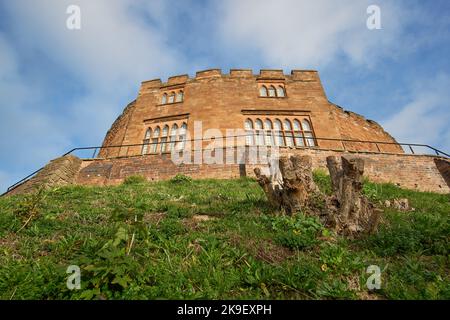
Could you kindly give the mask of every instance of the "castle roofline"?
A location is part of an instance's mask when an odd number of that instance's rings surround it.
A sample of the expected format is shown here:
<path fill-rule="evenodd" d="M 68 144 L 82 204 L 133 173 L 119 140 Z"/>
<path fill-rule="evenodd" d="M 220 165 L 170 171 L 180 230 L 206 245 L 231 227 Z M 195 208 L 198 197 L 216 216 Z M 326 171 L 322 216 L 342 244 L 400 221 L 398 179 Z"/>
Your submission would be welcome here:
<path fill-rule="evenodd" d="M 147 88 L 159 88 L 174 85 L 184 84 L 188 81 L 217 77 L 223 77 L 238 78 L 242 77 L 247 78 L 253 78 L 263 80 L 268 79 L 287 79 L 303 81 L 314 81 L 317 76 L 318 70 L 300 69 L 295 69 L 291 70 L 290 74 L 285 74 L 283 69 L 260 69 L 258 73 L 253 73 L 253 70 L 248 68 L 238 68 L 230 69 L 228 74 L 223 73 L 221 68 L 211 68 L 209 69 L 201 70 L 196 72 L 195 77 L 191 77 L 187 74 L 175 75 L 168 78 L 167 82 L 162 82 L 160 78 L 142 81 L 141 84 Z"/>

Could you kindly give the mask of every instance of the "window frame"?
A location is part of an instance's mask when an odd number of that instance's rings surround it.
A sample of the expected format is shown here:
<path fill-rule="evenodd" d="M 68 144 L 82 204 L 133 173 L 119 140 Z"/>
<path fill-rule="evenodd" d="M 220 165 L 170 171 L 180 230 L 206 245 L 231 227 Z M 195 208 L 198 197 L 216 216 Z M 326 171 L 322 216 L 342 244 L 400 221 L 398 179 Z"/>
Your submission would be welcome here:
<path fill-rule="evenodd" d="M 173 103 L 179 103 L 184 101 L 184 94 L 183 90 L 178 90 L 176 93 L 175 98 L 175 102 Z M 180 100 L 179 98 L 180 96 Z"/>
<path fill-rule="evenodd" d="M 318 147 L 317 141 L 312 123 L 308 116 L 285 117 L 287 118 L 272 117 L 262 118 L 258 117 L 252 118 L 249 117 L 244 119 L 244 128 L 246 135 L 245 145 L 268 146 L 288 147 L 295 148 L 311 148 Z M 303 124 L 304 120 L 307 126 Z M 308 127 L 308 131 L 304 129 Z"/>
<path fill-rule="evenodd" d="M 272 82 L 274 83 L 260 83 L 258 87 L 258 96 L 261 98 L 278 98 L 282 99 L 287 97 L 286 87 L 284 83 L 276 82 Z M 271 90 L 274 90 L 274 95 L 270 95 Z M 265 95 L 261 95 L 263 89 L 265 93 Z M 278 94 L 282 91 L 282 95 Z"/>
<path fill-rule="evenodd" d="M 268 97 L 268 90 L 266 86 L 267 85 L 261 85 L 259 88 L 259 96 L 262 97 Z M 264 94 L 261 93 L 264 92 Z"/>
<path fill-rule="evenodd" d="M 167 93 L 163 93 L 162 97 L 161 98 L 161 104 L 163 105 L 167 104 L 167 100 L 168 96 Z"/>
<path fill-rule="evenodd" d="M 152 135 L 152 130 L 151 128 L 147 128 L 147 130 L 145 131 L 142 148 L 141 150 L 141 154 L 144 155 L 148 154 L 150 152 L 148 152 L 150 144 L 150 140 Z"/>

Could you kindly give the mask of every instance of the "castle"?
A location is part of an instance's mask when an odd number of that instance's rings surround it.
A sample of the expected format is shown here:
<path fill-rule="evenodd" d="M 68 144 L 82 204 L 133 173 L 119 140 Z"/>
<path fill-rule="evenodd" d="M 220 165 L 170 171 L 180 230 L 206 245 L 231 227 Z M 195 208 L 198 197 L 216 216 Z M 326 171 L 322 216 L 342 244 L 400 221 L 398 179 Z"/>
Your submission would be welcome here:
<path fill-rule="evenodd" d="M 226 75 L 219 68 L 197 72 L 195 77 L 191 78 L 187 75 L 172 76 L 165 83 L 159 79 L 142 82 L 136 99 L 127 106 L 108 131 L 96 157 L 88 159 L 66 156 L 54 160 L 35 176 L 15 188 L 12 193 L 22 192 L 38 181 L 51 180 L 53 184 L 77 184 L 100 185 L 118 184 L 130 175 L 141 175 L 150 180 L 168 179 L 178 174 L 183 174 L 196 178 L 234 178 L 244 176 L 253 176 L 254 163 L 248 160 L 248 149 L 253 146 L 276 148 L 281 155 L 303 154 L 312 156 L 314 168 L 326 168 L 326 156 L 335 155 L 357 156 L 365 159 L 365 175 L 375 182 L 390 182 L 406 188 L 445 193 L 450 191 L 450 162 L 445 155 L 421 155 L 405 153 L 401 145 L 377 123 L 353 112 L 347 111 L 328 101 L 317 71 L 305 70 L 294 70 L 285 75 L 282 70 L 260 70 L 259 75 L 248 69 L 233 69 Z M 172 156 L 175 151 L 189 154 L 189 159 L 195 159 L 197 151 L 209 150 L 223 161 L 206 163 L 191 161 L 176 164 Z M 219 135 L 225 141 L 237 141 L 233 144 L 215 144 Z M 196 130 L 207 134 L 196 135 Z M 244 150 L 243 157 L 237 150 Z"/>
<path fill-rule="evenodd" d="M 277 145 L 282 148 L 297 148 L 312 147 L 324 149 L 341 149 L 357 151 L 404 152 L 394 139 L 375 122 L 336 106 L 328 101 L 317 72 L 306 70 L 293 70 L 290 75 L 285 75 L 282 70 L 261 70 L 258 75 L 253 75 L 252 70 L 242 69 L 230 70 L 230 74 L 223 74 L 219 68 L 197 72 L 196 77 L 191 79 L 186 75 L 170 77 L 166 83 L 162 83 L 160 79 L 143 82 L 136 100 L 129 104 L 122 114 L 114 123 L 104 139 L 103 146 L 139 144 L 151 143 L 148 147 L 142 146 L 102 149 L 100 155 L 105 157 L 143 154 L 170 153 L 174 141 L 185 139 L 188 132 L 192 138 L 194 121 L 202 122 L 202 130 L 219 129 L 226 136 L 226 130 L 240 128 L 248 132 L 253 131 L 254 138 L 248 137 L 247 144 Z M 352 140 L 386 142 L 386 144 L 358 143 L 344 140 Z M 264 137 L 261 142 L 256 138 L 258 131 Z"/>

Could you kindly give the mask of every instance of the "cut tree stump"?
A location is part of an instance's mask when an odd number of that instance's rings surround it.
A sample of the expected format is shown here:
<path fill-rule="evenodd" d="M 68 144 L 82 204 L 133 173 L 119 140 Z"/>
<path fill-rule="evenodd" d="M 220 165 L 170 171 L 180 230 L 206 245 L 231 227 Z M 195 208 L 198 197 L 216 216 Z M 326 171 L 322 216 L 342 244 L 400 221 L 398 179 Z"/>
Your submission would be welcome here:
<path fill-rule="evenodd" d="M 319 199 L 324 197 L 313 180 L 312 171 L 312 164 L 311 157 L 307 156 L 296 156 L 291 158 L 283 157 L 279 158 L 279 167 L 273 163 L 269 163 L 270 176 L 262 175 L 260 168 L 255 169 L 257 180 L 265 193 L 270 203 L 275 207 L 283 210 L 290 215 L 298 211 L 311 210 L 317 209 L 316 205 L 319 197 Z"/>
<path fill-rule="evenodd" d="M 341 233 L 347 235 L 353 235 L 359 233 L 371 233 L 375 231 L 377 227 L 381 213 L 381 210 L 376 209 L 372 203 L 362 194 L 363 186 L 364 160 L 360 158 L 351 158 L 341 157 L 340 164 L 337 157 L 331 156 L 327 158 L 327 165 L 330 175 L 332 188 L 334 195 L 329 200 L 330 204 L 328 207 L 336 229 Z"/>
<path fill-rule="evenodd" d="M 280 157 L 278 164 L 272 161 L 269 164 L 270 175 L 263 175 L 260 168 L 255 169 L 257 180 L 268 198 L 270 204 L 276 208 L 285 212 L 290 215 L 300 212 L 305 214 L 318 216 L 326 226 L 334 229 L 337 233 L 352 237 L 362 233 L 371 233 L 376 230 L 381 211 L 375 208 L 362 193 L 364 165 L 363 159 L 341 157 L 340 161 L 335 156 L 327 157 L 327 166 L 330 174 L 333 196 L 327 196 L 321 192 L 314 182 L 312 172 L 312 161 L 310 156 Z"/>

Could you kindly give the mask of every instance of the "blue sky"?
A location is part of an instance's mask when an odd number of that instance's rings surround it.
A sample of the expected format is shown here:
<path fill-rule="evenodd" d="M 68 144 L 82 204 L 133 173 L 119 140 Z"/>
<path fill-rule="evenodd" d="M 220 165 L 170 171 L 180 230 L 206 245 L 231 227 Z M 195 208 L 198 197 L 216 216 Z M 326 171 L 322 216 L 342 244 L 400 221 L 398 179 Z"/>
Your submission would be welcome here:
<path fill-rule="evenodd" d="M 450 2 L 446 0 L 421 1 L 333 0 L 299 1 L 230 0 L 222 1 L 58 0 L 12 1 L 0 0 L 0 191 L 50 160 L 77 146 L 100 145 L 106 131 L 128 102 L 135 98 L 141 81 L 187 73 L 193 76 L 198 69 L 221 68 L 226 74 L 230 68 L 252 68 L 256 74 L 262 68 L 281 68 L 288 72 L 292 69 L 318 69 L 330 101 L 379 122 L 400 141 L 430 144 L 445 151 L 450 152 Z M 66 29 L 66 8 L 73 3 L 81 8 L 81 30 Z M 381 30 L 368 30 L 366 8 L 373 3 L 381 8 Z"/>

